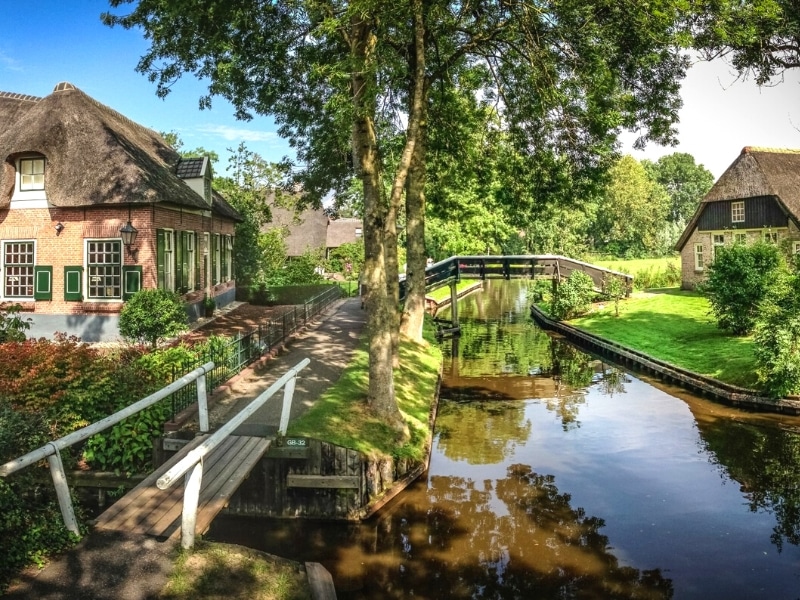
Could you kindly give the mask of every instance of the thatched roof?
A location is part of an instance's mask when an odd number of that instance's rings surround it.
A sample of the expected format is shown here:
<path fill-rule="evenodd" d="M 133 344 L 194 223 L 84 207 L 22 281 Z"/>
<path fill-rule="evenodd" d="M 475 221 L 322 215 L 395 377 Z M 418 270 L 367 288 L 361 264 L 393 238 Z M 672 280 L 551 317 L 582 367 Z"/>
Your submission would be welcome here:
<path fill-rule="evenodd" d="M 767 196 L 775 197 L 793 219 L 800 222 L 800 150 L 760 148 L 748 146 L 742 149 L 741 153 L 717 181 L 702 200 L 696 211 L 676 245 L 676 250 L 681 250 L 690 237 L 703 210 L 709 203 Z"/>
<path fill-rule="evenodd" d="M 324 249 L 327 237 L 328 218 L 321 209 L 306 209 L 298 213 L 289 208 L 274 205 L 271 206 L 272 222 L 265 227 L 271 229 L 277 227 L 281 227 L 288 231 L 288 235 L 285 239 L 288 256 L 302 256 L 307 250 Z"/>
<path fill-rule="evenodd" d="M 327 240 L 326 244 L 327 248 L 336 248 L 346 243 L 355 243 L 363 233 L 363 223 L 361 219 L 351 218 L 340 218 L 329 222 L 327 230 Z M 356 230 L 359 230 L 358 235 Z"/>
<path fill-rule="evenodd" d="M 27 153 L 36 153 L 46 156 L 45 186 L 48 202 L 56 207 L 74 207 L 164 203 L 200 209 L 212 209 L 203 197 L 191 190 L 177 175 L 177 169 L 182 157 L 154 131 L 137 124 L 110 108 L 96 101 L 69 83 L 60 83 L 50 95 L 43 98 L 6 93 L 0 93 L 0 170 L 0 208 L 9 205 L 14 183 L 16 158 Z M 220 205 L 227 216 L 239 214 L 222 200 Z"/>

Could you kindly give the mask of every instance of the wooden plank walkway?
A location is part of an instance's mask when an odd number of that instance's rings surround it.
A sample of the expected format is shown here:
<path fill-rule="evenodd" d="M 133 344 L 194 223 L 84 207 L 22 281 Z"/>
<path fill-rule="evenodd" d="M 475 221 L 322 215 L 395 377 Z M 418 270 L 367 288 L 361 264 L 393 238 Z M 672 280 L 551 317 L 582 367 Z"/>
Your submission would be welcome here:
<path fill-rule="evenodd" d="M 192 449 L 200 445 L 208 436 L 203 435 L 197 437 L 98 517 L 95 522 L 95 528 L 148 535 L 162 540 L 180 536 L 184 487 L 182 483 L 177 483 L 167 490 L 161 490 L 156 487 L 157 480 Z M 196 525 L 196 534 L 204 534 L 208 529 L 213 519 L 226 505 L 232 495 L 269 448 L 270 440 L 260 437 L 230 435 L 204 459 L 202 480 Z"/>

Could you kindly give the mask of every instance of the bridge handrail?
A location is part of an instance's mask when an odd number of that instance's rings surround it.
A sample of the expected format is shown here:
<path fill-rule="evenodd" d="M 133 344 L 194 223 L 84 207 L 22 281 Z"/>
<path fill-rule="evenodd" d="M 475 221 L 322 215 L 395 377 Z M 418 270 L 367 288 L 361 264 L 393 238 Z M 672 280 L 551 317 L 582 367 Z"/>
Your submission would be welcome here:
<path fill-rule="evenodd" d="M 208 431 L 209 427 L 208 421 L 207 396 L 204 376 L 214 368 L 214 363 L 209 361 L 174 382 L 152 394 L 103 419 L 64 436 L 0 466 L 0 476 L 4 477 L 41 460 L 47 458 L 65 524 L 68 530 L 79 536 L 79 530 L 72 505 L 62 461 L 60 455 L 60 450 L 69 447 L 94 435 L 149 407 L 196 380 L 200 425 L 201 431 Z"/>
<path fill-rule="evenodd" d="M 278 433 L 282 436 L 286 433 L 297 374 L 310 363 L 310 359 L 306 357 L 253 400 L 241 411 L 174 465 L 159 478 L 156 485 L 160 490 L 165 490 L 172 486 L 182 475 L 186 475 L 185 480 L 184 498 L 181 533 L 181 541 L 183 549 L 190 549 L 194 543 L 196 521 L 202 475 L 203 458 L 226 439 L 238 427 L 278 391 L 285 386 L 281 418 Z"/>

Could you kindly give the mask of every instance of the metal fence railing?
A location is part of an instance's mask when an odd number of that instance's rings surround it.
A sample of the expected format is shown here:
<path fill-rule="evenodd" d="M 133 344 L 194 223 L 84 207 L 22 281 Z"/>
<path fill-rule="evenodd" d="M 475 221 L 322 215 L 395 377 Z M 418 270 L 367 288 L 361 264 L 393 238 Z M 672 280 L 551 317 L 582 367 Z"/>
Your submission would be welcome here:
<path fill-rule="evenodd" d="M 183 374 L 209 361 L 214 363 L 214 367 L 206 375 L 206 387 L 211 391 L 240 372 L 247 366 L 283 342 L 313 319 L 332 303 L 342 296 L 342 290 L 338 285 L 332 287 L 305 302 L 292 307 L 260 324 L 257 328 L 247 333 L 241 334 L 225 342 L 212 345 L 208 352 L 194 361 L 173 366 L 173 380 L 180 378 Z M 172 419 L 195 402 L 196 394 L 194 383 L 172 394 Z"/>

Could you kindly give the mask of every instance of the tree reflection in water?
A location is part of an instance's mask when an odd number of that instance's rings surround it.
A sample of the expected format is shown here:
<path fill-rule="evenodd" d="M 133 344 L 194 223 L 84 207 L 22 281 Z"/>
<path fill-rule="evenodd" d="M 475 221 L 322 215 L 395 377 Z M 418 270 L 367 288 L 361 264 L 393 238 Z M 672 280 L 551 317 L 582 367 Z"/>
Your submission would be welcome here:
<path fill-rule="evenodd" d="M 428 510 L 423 523 L 410 514 L 411 504 L 405 504 L 381 520 L 375 556 L 367 559 L 362 579 L 364 589 L 339 597 L 352 598 L 385 598 L 426 598 L 544 599 L 557 598 L 661 599 L 673 597 L 672 582 L 657 569 L 644 571 L 620 565 L 610 550 L 608 538 L 600 533 L 604 521 L 570 505 L 570 495 L 559 493 L 553 476 L 537 474 L 527 465 L 513 465 L 493 489 L 491 481 L 480 483 L 457 477 L 434 477 L 428 484 Z M 402 557 L 399 566 L 401 584 L 391 581 L 380 555 L 393 556 L 396 561 L 399 553 Z M 497 510 L 497 499 L 504 504 L 504 510 Z"/>

